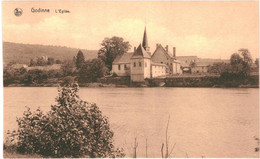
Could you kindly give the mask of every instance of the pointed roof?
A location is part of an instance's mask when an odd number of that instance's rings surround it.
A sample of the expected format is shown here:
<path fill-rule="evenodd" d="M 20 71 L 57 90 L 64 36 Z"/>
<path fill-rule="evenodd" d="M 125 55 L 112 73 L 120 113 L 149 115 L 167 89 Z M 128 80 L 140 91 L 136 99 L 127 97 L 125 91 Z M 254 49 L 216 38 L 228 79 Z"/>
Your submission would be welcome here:
<path fill-rule="evenodd" d="M 113 64 L 121 64 L 130 63 L 130 60 L 133 55 L 133 51 L 132 53 L 125 53 L 121 55 L 118 55 L 113 62 Z"/>
<path fill-rule="evenodd" d="M 144 48 L 143 48 L 141 44 L 140 44 L 136 50 L 133 54 L 134 55 L 130 58 L 141 58 L 139 57 L 144 58 L 151 58 L 150 54 L 148 54 Z"/>
<path fill-rule="evenodd" d="M 148 46 L 148 41 L 146 31 L 146 26 L 145 28 L 143 38 L 142 46 L 146 49 L 146 48 L 150 46 Z"/>
<path fill-rule="evenodd" d="M 166 51 L 164 47 L 160 44 L 159 44 L 153 54 L 152 57 L 156 55 L 154 54 L 163 54 L 168 57 L 170 58 L 174 58 L 169 54 L 170 53 Z"/>

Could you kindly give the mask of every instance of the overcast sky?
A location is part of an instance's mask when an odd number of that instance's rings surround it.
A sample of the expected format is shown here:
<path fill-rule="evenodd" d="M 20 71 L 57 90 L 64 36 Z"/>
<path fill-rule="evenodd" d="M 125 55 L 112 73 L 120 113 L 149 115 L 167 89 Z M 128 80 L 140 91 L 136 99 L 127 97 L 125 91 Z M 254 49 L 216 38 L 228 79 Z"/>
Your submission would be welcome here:
<path fill-rule="evenodd" d="M 156 43 L 160 43 L 164 46 L 168 44 L 171 51 L 174 45 L 178 56 L 195 55 L 206 58 L 230 58 L 230 55 L 241 48 L 248 48 L 254 58 L 259 57 L 259 32 L 258 1 L 245 1 L 237 2 L 233 1 L 212 2 L 208 1 L 194 2 L 177 2 L 173 1 L 161 2 L 81 2 L 30 2 L 3 2 L 2 6 L 3 14 L 2 22 L 3 26 L 3 40 L 11 42 L 36 44 L 65 46 L 93 50 L 99 50 L 101 41 L 106 37 L 119 36 L 130 42 L 133 47 L 138 46 L 142 39 L 144 28 L 146 25 L 149 45 L 153 53 Z M 50 13 L 32 13 L 30 8 L 35 8 L 50 9 Z M 14 15 L 14 8 L 21 8 L 24 12 L 19 18 Z M 70 11 L 70 13 L 59 14 L 55 13 L 55 9 L 65 9 Z"/>

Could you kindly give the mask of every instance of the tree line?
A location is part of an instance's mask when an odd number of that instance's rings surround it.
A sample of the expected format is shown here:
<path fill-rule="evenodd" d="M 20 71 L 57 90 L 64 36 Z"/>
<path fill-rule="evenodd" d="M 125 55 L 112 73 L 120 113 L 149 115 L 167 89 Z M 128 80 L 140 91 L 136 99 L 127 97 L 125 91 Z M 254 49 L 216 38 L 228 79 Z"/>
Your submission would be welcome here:
<path fill-rule="evenodd" d="M 37 60 L 31 59 L 30 62 L 29 67 L 38 66 L 44 66 L 56 64 L 60 64 L 61 65 L 60 69 L 51 70 L 39 69 L 30 69 L 28 72 L 26 68 L 21 68 L 17 69 L 12 67 L 12 64 L 8 65 L 4 68 L 4 85 L 7 86 L 12 84 L 36 85 L 50 83 L 48 84 L 58 83 L 64 80 L 64 78 L 71 78 L 79 82 L 79 83 L 83 83 L 96 82 L 98 78 L 100 78 L 110 74 L 110 72 L 112 69 L 112 63 L 118 55 L 126 53 L 131 47 L 131 46 L 127 40 L 126 42 L 123 38 L 115 36 L 111 38 L 106 38 L 101 42 L 101 47 L 98 51 L 98 57 L 90 60 L 86 60 L 83 53 L 80 49 L 77 54 L 73 59 L 69 60 L 60 61 L 53 58 L 45 58 L 43 57 L 35 59 Z"/>

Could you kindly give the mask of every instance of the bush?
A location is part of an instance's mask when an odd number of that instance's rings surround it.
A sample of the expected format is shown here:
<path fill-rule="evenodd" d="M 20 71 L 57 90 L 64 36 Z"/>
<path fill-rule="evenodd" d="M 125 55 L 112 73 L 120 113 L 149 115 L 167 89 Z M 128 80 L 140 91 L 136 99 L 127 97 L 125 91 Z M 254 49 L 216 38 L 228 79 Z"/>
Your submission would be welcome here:
<path fill-rule="evenodd" d="M 124 157 L 122 150 L 116 149 L 113 144 L 113 133 L 110 129 L 110 126 L 107 117 L 103 116 L 101 111 L 96 104 L 89 103 L 80 99 L 78 94 L 79 88 L 77 84 L 72 84 L 71 87 L 60 87 L 58 91 L 59 93 L 58 97 L 56 98 L 57 104 L 51 106 L 51 110 L 46 115 L 39 109 L 32 113 L 29 108 L 24 113 L 24 117 L 17 119 L 18 125 L 18 144 L 17 148 L 18 152 L 29 154 L 36 153 L 48 157 L 92 157 L 90 158 L 99 157 Z"/>

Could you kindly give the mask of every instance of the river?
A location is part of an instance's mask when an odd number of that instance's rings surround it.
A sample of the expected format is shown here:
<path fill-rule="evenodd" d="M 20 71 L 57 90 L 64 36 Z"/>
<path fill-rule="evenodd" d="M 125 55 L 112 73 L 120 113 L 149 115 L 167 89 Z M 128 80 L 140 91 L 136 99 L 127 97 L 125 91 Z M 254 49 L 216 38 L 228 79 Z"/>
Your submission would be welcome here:
<path fill-rule="evenodd" d="M 114 135 L 115 143 L 117 147 L 122 147 L 127 157 L 132 157 L 135 137 L 138 143 L 137 152 L 137 157 L 145 157 L 146 152 L 146 138 L 147 140 L 147 149 L 148 157 L 161 157 L 161 146 L 164 141 L 165 144 L 165 134 L 168 118 L 170 115 L 169 129 L 168 127 L 169 143 L 170 147 L 176 143 L 171 157 L 180 157 L 184 158 L 188 157 L 199 158 L 203 157 L 212 158 L 216 158 L 223 157 L 227 158 L 234 157 L 238 158 L 253 157 L 259 157 L 254 148 L 258 145 L 254 137 L 259 135 L 259 89 L 234 88 L 173 88 L 158 87 L 154 88 L 81 88 L 79 93 L 81 98 L 90 102 L 97 103 L 104 115 L 108 116 Z M 57 95 L 57 88 L 51 87 L 4 87 L 4 131 L 17 128 L 16 117 L 21 117 L 26 105 L 35 111 L 38 106 L 45 111 L 50 110 L 50 105 L 55 103 L 55 98 Z"/>

